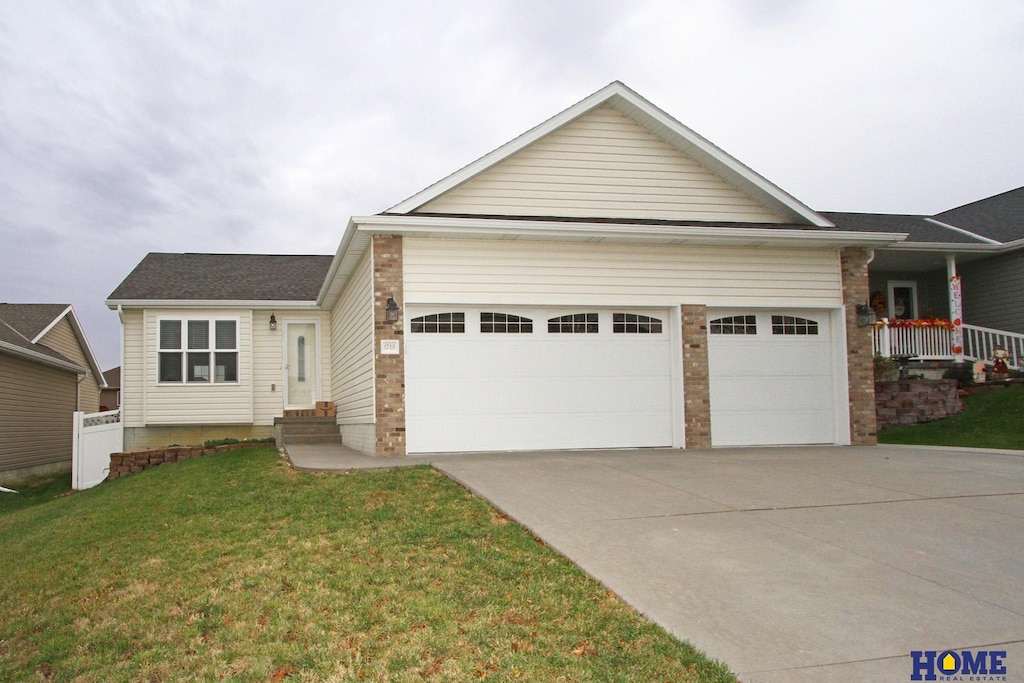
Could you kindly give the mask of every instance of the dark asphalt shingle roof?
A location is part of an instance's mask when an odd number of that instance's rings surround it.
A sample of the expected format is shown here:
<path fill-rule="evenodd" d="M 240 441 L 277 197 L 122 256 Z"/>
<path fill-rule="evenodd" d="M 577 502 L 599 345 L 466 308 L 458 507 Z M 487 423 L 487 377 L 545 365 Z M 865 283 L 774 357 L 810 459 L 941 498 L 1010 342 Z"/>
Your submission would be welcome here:
<path fill-rule="evenodd" d="M 69 307 L 69 304 L 20 304 L 0 303 L 0 320 L 7 322 L 10 326 L 30 340 L 35 338 Z"/>
<path fill-rule="evenodd" d="M 42 344 L 33 343 L 32 340 L 68 308 L 68 304 L 18 304 L 0 303 L 0 342 L 24 351 L 33 352 L 68 364 L 77 365 L 70 359 Z"/>
<path fill-rule="evenodd" d="M 332 256 L 316 255 L 286 255 L 149 253 L 109 296 L 112 301 L 129 300 L 315 301 L 323 284 L 332 260 Z"/>
<path fill-rule="evenodd" d="M 981 240 L 976 239 L 955 230 L 948 229 L 927 220 L 928 216 L 917 215 L 864 213 L 838 212 L 820 212 L 840 228 L 846 230 L 876 232 L 899 232 L 908 233 L 906 243 L 981 244 Z"/>
<path fill-rule="evenodd" d="M 1016 189 L 948 210 L 934 216 L 935 220 L 952 225 L 1000 242 L 1005 243 L 1024 238 L 1024 187 Z"/>

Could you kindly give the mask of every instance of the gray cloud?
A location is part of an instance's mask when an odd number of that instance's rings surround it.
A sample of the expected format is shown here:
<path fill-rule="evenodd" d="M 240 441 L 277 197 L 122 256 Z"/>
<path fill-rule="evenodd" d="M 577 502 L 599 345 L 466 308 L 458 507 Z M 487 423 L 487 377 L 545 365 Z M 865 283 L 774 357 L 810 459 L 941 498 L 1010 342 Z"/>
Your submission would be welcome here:
<path fill-rule="evenodd" d="M 1023 117 L 1024 5 L 1010 0 L 888 2 L 881 0 L 706 1 L 702 0 L 431 2 L 305 0 L 299 3 L 180 0 L 160 3 L 40 1 L 7 4 L 0 19 L 0 300 L 73 302 L 105 367 L 117 364 L 117 319 L 101 302 L 147 251 L 333 253 L 349 215 L 380 212 L 618 78 L 816 209 L 932 212 L 1019 186 L 1024 173 L 1018 128 Z"/>

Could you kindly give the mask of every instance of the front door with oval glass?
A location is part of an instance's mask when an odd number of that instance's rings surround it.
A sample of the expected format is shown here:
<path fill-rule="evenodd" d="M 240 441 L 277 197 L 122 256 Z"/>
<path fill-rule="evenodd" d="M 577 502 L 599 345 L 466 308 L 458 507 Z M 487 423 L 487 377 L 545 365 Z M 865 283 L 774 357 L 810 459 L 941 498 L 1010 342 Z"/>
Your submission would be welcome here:
<path fill-rule="evenodd" d="M 286 331 L 287 345 L 285 361 L 287 394 L 286 392 L 286 402 L 289 407 L 313 407 L 318 397 L 318 361 L 317 328 L 316 323 L 305 323 L 286 323 Z"/>

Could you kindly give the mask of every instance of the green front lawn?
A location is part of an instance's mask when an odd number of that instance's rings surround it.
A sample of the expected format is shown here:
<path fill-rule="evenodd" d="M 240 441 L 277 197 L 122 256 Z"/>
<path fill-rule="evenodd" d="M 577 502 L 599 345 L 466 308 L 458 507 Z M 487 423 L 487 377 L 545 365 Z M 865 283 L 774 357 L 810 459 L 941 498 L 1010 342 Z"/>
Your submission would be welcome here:
<path fill-rule="evenodd" d="M 701 681 L 736 681 L 727 669 L 653 625 L 524 530 L 430 468 L 344 474 L 299 473 L 288 468 L 271 448 L 230 452 L 160 467 L 82 492 L 0 514 L 0 680 L 83 681 Z"/>
<path fill-rule="evenodd" d="M 965 399 L 965 408 L 961 413 L 945 419 L 923 424 L 891 428 L 878 432 L 879 443 L 951 446 L 1024 450 L 1024 385 L 1013 385 L 1005 388 L 997 389 Z"/>

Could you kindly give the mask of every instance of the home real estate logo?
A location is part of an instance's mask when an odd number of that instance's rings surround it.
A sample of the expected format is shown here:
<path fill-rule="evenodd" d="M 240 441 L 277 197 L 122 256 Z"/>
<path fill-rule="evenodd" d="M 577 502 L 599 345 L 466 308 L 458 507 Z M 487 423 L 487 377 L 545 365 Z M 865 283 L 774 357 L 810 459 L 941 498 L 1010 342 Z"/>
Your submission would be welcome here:
<path fill-rule="evenodd" d="M 1008 653 L 1004 650 L 963 650 L 959 651 L 947 650 L 945 651 L 912 651 L 910 655 L 912 663 L 911 681 L 1008 681 L 1005 660 Z"/>

